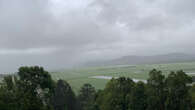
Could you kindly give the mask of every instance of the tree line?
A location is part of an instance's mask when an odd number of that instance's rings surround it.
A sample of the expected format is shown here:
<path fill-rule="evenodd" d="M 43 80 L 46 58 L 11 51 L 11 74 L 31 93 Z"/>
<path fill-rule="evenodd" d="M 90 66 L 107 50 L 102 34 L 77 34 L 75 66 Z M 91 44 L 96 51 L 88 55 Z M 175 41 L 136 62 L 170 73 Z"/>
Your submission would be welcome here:
<path fill-rule="evenodd" d="M 90 84 L 84 84 L 77 95 L 74 92 L 68 82 L 63 80 L 53 81 L 49 73 L 41 67 L 35 66 L 33 67 L 22 67 L 18 69 L 17 75 L 13 76 L 6 76 L 3 80 L 0 85 L 0 110 L 195 110 L 195 85 L 192 84 L 193 81 L 191 77 L 186 74 L 182 71 L 170 72 L 169 76 L 164 76 L 161 71 L 155 69 L 149 72 L 149 77 L 147 83 L 139 82 L 134 82 L 131 78 L 121 77 L 116 79 L 112 79 L 106 84 L 105 88 L 101 90 L 97 90 Z"/>

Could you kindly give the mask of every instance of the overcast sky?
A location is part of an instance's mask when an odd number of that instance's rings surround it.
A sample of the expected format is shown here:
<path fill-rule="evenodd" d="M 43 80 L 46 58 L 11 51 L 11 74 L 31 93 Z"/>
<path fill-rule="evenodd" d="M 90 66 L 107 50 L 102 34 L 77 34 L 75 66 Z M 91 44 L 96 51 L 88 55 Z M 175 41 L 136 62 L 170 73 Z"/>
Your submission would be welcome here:
<path fill-rule="evenodd" d="M 128 55 L 151 55 L 171 53 L 195 53 L 195 6 L 195 0 L 0 0 L 0 73 L 17 71 L 18 67 L 26 65 L 40 65 L 50 70 L 55 69 L 70 67 L 81 62 L 104 59 L 110 59 Z"/>

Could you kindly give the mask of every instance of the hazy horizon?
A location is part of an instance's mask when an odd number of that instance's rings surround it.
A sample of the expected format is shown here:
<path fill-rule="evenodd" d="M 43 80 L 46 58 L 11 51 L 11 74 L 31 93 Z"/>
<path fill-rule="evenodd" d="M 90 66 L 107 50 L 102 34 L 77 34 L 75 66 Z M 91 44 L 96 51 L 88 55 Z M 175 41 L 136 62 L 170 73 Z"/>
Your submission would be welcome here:
<path fill-rule="evenodd" d="M 136 55 L 140 56 L 149 55 L 158 55 L 172 53 L 176 53 L 195 54 L 195 30 L 194 32 L 195 24 L 195 13 L 194 0 L 125 0 L 121 1 L 117 0 L 11 0 L 0 0 L 0 73 L 12 72 L 16 72 L 18 67 L 23 66 L 38 65 L 43 66 L 47 69 L 51 70 L 63 68 L 68 68 L 79 65 L 81 63 L 96 60 L 106 60 L 123 57 L 121 56 Z"/>

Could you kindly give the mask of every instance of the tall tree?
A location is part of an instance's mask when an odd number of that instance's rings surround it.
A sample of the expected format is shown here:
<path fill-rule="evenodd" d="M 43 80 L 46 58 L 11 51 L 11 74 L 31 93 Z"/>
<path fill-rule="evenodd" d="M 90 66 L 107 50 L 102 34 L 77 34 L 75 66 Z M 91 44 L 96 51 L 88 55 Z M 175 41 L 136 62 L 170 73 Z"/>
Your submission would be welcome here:
<path fill-rule="evenodd" d="M 147 106 L 147 101 L 146 88 L 144 83 L 143 82 L 140 82 L 136 83 L 135 87 L 134 87 L 130 101 L 130 105 L 129 106 L 130 110 L 146 110 Z"/>
<path fill-rule="evenodd" d="M 121 77 L 117 79 L 113 79 L 107 83 L 106 87 L 102 92 L 100 96 L 97 100 L 98 101 L 100 106 L 100 110 L 128 110 L 129 108 L 130 101 L 131 95 L 132 90 L 134 86 L 134 82 L 129 78 Z"/>
<path fill-rule="evenodd" d="M 16 77 L 8 76 L 6 77 L 5 77 L 2 86 L 1 84 L 0 93 L 0 108 L 3 110 L 36 110 L 44 110 L 45 108 L 45 107 L 42 102 L 41 99 L 37 98 L 37 97 L 32 95 L 31 92 L 27 91 L 23 91 L 25 90 L 20 88 L 23 88 L 21 84 L 23 82 L 18 80 L 17 81 Z"/>
<path fill-rule="evenodd" d="M 48 104 L 49 104 L 51 95 L 53 91 L 54 87 L 54 82 L 51 77 L 49 73 L 50 72 L 45 71 L 44 68 L 36 66 L 32 66 L 34 67 L 23 67 L 19 68 L 18 74 L 20 79 L 19 84 L 20 85 L 22 86 L 18 87 L 24 91 L 27 91 L 32 94 L 31 95 L 35 97 L 40 97 L 38 98 L 42 99 L 43 103 Z"/>
<path fill-rule="evenodd" d="M 191 100 L 189 92 L 190 87 L 188 85 L 192 83 L 192 78 L 186 74 L 184 74 L 186 73 L 182 71 L 178 71 L 175 73 L 176 72 L 171 72 L 166 80 L 168 95 L 166 102 L 167 110 L 191 110 Z"/>
<path fill-rule="evenodd" d="M 55 110 L 78 110 L 78 105 L 75 95 L 70 86 L 67 82 L 62 80 L 58 80 L 57 85 L 57 86 L 54 91 L 54 94 L 52 98 L 52 104 Z"/>
<path fill-rule="evenodd" d="M 36 66 L 32 67 L 23 67 L 19 68 L 18 74 L 21 81 L 25 82 L 25 84 L 30 88 L 26 88 L 29 90 L 33 93 L 38 94 L 39 90 L 49 89 L 49 92 L 53 92 L 52 91 L 54 87 L 53 81 L 49 73 L 50 72 L 45 71 L 44 68 Z"/>
<path fill-rule="evenodd" d="M 0 85 L 0 109 L 3 110 L 18 110 L 17 100 L 15 99 L 17 99 L 16 96 L 15 91 L 14 89 L 12 79 L 11 81 L 12 77 L 10 76 L 6 76 L 8 77 L 4 77 L 3 81 Z"/>
<path fill-rule="evenodd" d="M 190 91 L 191 99 L 192 100 L 191 105 L 192 109 L 195 110 L 195 84 L 191 87 Z"/>
<path fill-rule="evenodd" d="M 165 77 L 163 74 L 162 76 L 162 72 L 155 69 L 151 70 L 153 71 L 150 71 L 149 75 L 148 84 L 147 83 L 148 87 L 147 90 L 148 98 L 147 103 L 148 101 L 148 110 L 165 110 L 165 102 L 166 98 L 165 83 Z"/>
<path fill-rule="evenodd" d="M 80 93 L 79 91 L 78 99 L 81 105 L 82 110 L 93 110 L 94 105 L 95 97 L 96 92 L 94 87 L 90 84 L 84 84 L 81 88 Z"/>

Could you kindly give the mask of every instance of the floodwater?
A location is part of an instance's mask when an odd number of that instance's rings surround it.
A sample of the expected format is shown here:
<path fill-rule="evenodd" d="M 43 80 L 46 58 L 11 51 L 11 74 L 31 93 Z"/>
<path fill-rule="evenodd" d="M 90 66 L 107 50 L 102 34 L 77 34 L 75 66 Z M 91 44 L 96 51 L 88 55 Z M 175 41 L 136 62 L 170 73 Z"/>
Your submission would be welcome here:
<path fill-rule="evenodd" d="M 195 73 L 187 73 L 185 74 L 191 75 L 195 75 Z"/>
<path fill-rule="evenodd" d="M 93 76 L 88 78 L 101 79 L 111 80 L 112 78 L 117 79 L 119 77 L 106 76 Z M 135 82 L 137 82 L 141 81 L 145 83 L 147 83 L 147 81 L 146 80 L 138 79 L 133 78 L 132 80 Z"/>

